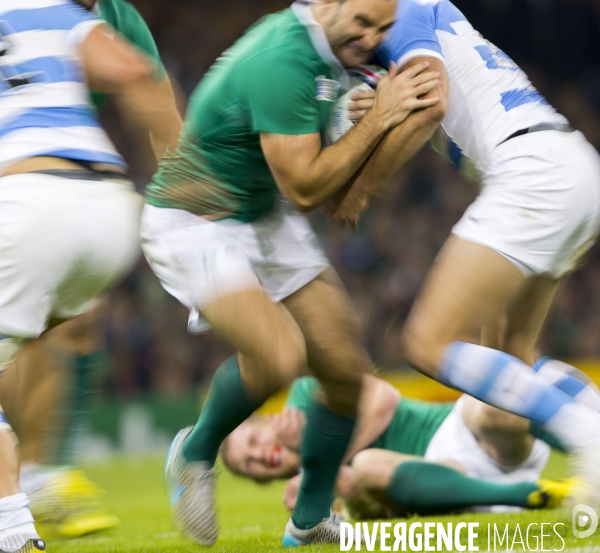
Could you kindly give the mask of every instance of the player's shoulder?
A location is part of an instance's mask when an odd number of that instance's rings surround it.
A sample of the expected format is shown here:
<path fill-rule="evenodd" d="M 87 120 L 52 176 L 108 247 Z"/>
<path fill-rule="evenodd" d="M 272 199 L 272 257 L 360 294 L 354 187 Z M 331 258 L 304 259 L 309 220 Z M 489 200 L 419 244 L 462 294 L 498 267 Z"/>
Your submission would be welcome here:
<path fill-rule="evenodd" d="M 242 48 L 238 53 L 241 68 L 244 78 L 250 78 L 254 75 L 275 74 L 280 78 L 290 78 L 299 79 L 304 75 L 324 73 L 327 66 L 319 57 L 314 50 L 310 42 L 305 40 L 301 33 L 297 33 L 295 28 L 287 35 L 287 39 L 281 40 L 279 36 L 265 38 L 261 43 L 246 51 Z"/>
<path fill-rule="evenodd" d="M 310 41 L 305 28 L 293 15 L 290 9 L 267 16 L 263 24 L 256 27 L 250 31 L 256 36 L 256 57 L 265 59 L 285 57 L 306 58 L 309 53 L 306 46 L 310 46 Z"/>
<path fill-rule="evenodd" d="M 400 0 L 397 10 L 399 14 L 413 13 L 434 13 L 444 4 L 449 2 L 449 0 Z"/>
<path fill-rule="evenodd" d="M 426 24 L 432 25 L 436 27 L 445 27 L 455 21 L 467 19 L 453 3 L 451 0 L 400 0 L 398 7 L 398 19 L 400 23 L 404 22 L 407 26 L 411 18 L 419 20 L 421 25 Z"/>

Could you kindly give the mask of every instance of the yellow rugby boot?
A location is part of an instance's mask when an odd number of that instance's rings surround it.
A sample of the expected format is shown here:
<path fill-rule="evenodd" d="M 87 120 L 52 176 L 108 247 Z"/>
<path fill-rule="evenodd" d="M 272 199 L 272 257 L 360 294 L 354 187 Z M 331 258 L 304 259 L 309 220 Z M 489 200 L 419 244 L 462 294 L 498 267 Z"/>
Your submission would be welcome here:
<path fill-rule="evenodd" d="M 80 470 L 65 469 L 56 472 L 46 484 L 35 491 L 29 493 L 30 506 L 38 532 L 44 539 L 63 538 L 72 538 L 116 527 L 120 522 L 117 517 L 108 513 L 101 504 L 99 497 L 103 491 L 95 484 Z"/>
<path fill-rule="evenodd" d="M 11 550 L 11 553 L 35 553 L 41 551 L 45 551 L 46 547 L 44 541 L 40 539 L 29 539 L 22 547 L 16 550 Z M 0 553 L 8 553 L 8 552 L 0 548 Z"/>
<path fill-rule="evenodd" d="M 531 493 L 528 498 L 529 508 L 554 508 L 559 507 L 564 500 L 568 497 L 572 489 L 578 482 L 577 478 L 572 477 L 562 480 L 541 479 L 536 482 L 540 489 Z"/>

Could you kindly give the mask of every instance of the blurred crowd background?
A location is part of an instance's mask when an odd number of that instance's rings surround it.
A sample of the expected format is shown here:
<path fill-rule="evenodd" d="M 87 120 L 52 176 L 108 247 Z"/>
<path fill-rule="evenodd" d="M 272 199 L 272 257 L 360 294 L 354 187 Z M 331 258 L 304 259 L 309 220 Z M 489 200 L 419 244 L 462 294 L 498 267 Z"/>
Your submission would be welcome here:
<path fill-rule="evenodd" d="M 362 316 L 368 347 L 376 363 L 390 370 L 402 370 L 403 363 L 398 350 L 398 338 L 404 319 L 429 267 L 452 227 L 475 196 L 475 190 L 461 178 L 445 160 L 427 148 L 390 183 L 384 196 L 373 204 L 357 232 L 338 228 L 317 212 L 311 217 L 329 256 L 344 281 Z M 483 35 L 502 49 L 524 68 L 536 86 L 596 147 L 600 149 L 600 0 L 454 0 L 456 4 Z M 214 335 L 191 336 L 186 333 L 187 312 L 177 301 L 165 293 L 143 259 L 134 272 L 109 298 L 107 338 L 110 371 L 105 372 L 107 394 L 130 397 L 148 391 L 174 397 L 207 383 L 221 360 L 231 353 Z M 179 84 L 183 96 L 188 96 L 216 58 L 262 15 L 287 7 L 286 0 L 132 0 L 152 30 L 169 73 Z M 600 248 L 596 247 L 588 258 L 584 270 L 570 278 L 559 294 L 541 344 L 542 352 L 560 358 L 600 358 Z M 128 151 L 141 190 L 149 176 L 139 152 Z M 264 86 L 277 86 L 277 67 L 273 67 L 273 80 Z"/>

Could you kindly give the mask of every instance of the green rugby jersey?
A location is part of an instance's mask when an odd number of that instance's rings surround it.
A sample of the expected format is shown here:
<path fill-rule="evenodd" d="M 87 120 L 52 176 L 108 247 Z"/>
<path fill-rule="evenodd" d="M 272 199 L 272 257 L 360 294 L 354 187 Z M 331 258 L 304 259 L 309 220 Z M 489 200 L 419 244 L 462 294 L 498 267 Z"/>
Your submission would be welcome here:
<path fill-rule="evenodd" d="M 434 403 L 402 398 L 388 427 L 382 435 L 371 447 L 392 451 L 408 455 L 424 456 L 428 446 L 435 433 L 453 408 L 454 403 Z M 316 396 L 319 389 L 319 382 L 314 377 L 304 377 L 295 380 L 290 389 L 286 405 L 305 411 Z"/>
<path fill-rule="evenodd" d="M 156 70 L 156 77 L 159 82 L 165 78 L 166 72 L 161 60 L 158 50 L 151 33 L 147 25 L 144 20 L 132 4 L 123 0 L 100 0 L 95 10 L 100 18 L 108 23 L 132 43 L 143 51 L 155 62 Z M 92 99 L 98 110 L 102 106 L 108 94 L 92 93 Z"/>
<path fill-rule="evenodd" d="M 214 220 L 228 218 L 250 222 L 268 213 L 274 205 L 279 192 L 260 146 L 260 132 L 290 135 L 323 133 L 340 90 L 347 88 L 347 76 L 342 66 L 332 52 L 323 29 L 315 20 L 309 3 L 295 2 L 291 8 L 263 18 L 217 60 L 196 88 L 189 105 L 182 136 L 174 156 L 163 161 L 146 192 L 147 202 L 153 206 L 182 209 Z"/>

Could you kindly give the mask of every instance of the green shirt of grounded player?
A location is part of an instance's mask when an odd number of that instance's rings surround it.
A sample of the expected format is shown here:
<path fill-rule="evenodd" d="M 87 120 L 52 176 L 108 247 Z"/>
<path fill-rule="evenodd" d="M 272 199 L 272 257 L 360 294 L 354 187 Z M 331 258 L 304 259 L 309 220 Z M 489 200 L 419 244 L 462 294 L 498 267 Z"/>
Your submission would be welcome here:
<path fill-rule="evenodd" d="M 392 451 L 408 455 L 424 456 L 428 446 L 438 429 L 453 408 L 454 403 L 435 403 L 409 399 L 403 397 L 397 407 L 393 418 L 388 427 L 382 435 L 371 447 Z M 286 403 L 287 407 L 294 407 L 305 412 L 315 398 L 319 388 L 319 382 L 314 377 L 303 377 L 295 380 L 290 389 Z"/>
<path fill-rule="evenodd" d="M 332 52 L 322 27 L 316 22 L 309 4 L 297 2 L 290 8 L 263 18 L 218 59 L 199 84 L 190 101 L 181 140 L 173 157 L 164 159 L 146 192 L 147 202 L 157 207 L 178 208 L 214 220 L 229 218 L 244 222 L 256 220 L 273 209 L 279 192 L 261 148 L 260 133 L 272 133 L 289 135 L 324 133 L 331 111 L 342 89 L 347 88 L 347 76 L 342 66 Z"/>
<path fill-rule="evenodd" d="M 159 55 L 158 49 L 151 33 L 145 21 L 133 5 L 123 0 L 100 0 L 97 9 L 98 16 L 109 24 L 132 43 L 145 53 L 154 61 L 156 69 L 156 77 L 159 82 L 165 78 L 166 72 Z M 92 100 L 98 110 L 100 109 L 106 100 L 108 94 L 92 93 Z"/>

